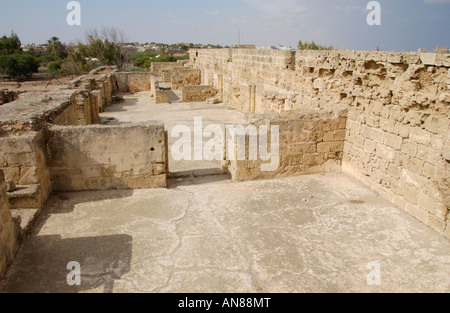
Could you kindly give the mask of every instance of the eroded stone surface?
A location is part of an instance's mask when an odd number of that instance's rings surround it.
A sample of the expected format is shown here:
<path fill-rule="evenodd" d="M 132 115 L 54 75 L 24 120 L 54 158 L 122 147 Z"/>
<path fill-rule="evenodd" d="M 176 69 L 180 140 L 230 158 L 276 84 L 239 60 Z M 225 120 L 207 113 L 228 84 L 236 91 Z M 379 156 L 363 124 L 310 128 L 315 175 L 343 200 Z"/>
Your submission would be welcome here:
<path fill-rule="evenodd" d="M 202 178 L 168 189 L 66 193 L 53 196 L 45 208 L 34 232 L 25 244 L 1 285 L 1 292 L 293 292 L 450 292 L 450 245 L 448 240 L 387 202 L 355 180 L 342 174 L 304 176 L 256 182 L 236 183 Z M 66 284 L 67 262 L 78 261 L 82 269 L 82 286 L 70 287 Z M 375 261 L 381 265 L 381 286 L 367 285 L 368 263 Z"/>

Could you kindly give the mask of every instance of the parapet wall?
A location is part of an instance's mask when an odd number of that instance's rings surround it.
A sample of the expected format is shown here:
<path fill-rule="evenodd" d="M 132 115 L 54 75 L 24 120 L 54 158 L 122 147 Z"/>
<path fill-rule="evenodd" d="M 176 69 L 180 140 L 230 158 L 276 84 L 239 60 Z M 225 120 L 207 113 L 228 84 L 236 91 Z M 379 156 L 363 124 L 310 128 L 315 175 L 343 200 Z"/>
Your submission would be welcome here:
<path fill-rule="evenodd" d="M 46 135 L 48 149 L 50 173 L 53 191 L 74 191 L 120 189 L 132 189 L 166 187 L 166 181 L 168 164 L 167 157 L 168 150 L 167 143 L 167 136 L 163 123 L 154 123 L 134 124 L 115 126 L 90 126 L 84 127 L 54 126 L 49 128 Z"/>
<path fill-rule="evenodd" d="M 364 182 L 390 201 L 441 233 L 450 236 L 449 218 L 450 190 L 450 137 L 449 133 L 450 121 L 449 105 L 450 101 L 450 54 L 393 53 L 349 51 L 286 51 L 243 49 L 232 49 L 206 50 L 191 50 L 191 65 L 202 72 L 202 82 L 218 89 L 226 103 L 242 112 L 269 113 L 297 112 L 341 108 L 349 109 L 343 153 L 343 170 Z"/>

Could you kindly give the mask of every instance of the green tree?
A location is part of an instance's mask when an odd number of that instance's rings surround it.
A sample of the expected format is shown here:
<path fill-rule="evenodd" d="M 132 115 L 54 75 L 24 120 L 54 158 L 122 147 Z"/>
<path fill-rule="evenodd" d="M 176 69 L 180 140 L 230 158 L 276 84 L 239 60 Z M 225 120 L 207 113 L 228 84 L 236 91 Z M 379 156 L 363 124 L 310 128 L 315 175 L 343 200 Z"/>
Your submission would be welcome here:
<path fill-rule="evenodd" d="M 131 60 L 131 53 L 124 48 L 126 40 L 124 32 L 116 28 L 106 28 L 100 33 L 95 29 L 91 29 L 86 32 L 86 46 L 89 48 L 84 52 L 91 58 L 97 58 L 102 65 L 114 65 L 123 70 L 125 63 Z"/>
<path fill-rule="evenodd" d="M 2 75 L 6 75 L 10 78 L 31 78 L 32 74 L 38 72 L 39 68 L 39 61 L 34 57 L 30 55 L 18 54 L 14 54 L 12 55 L 6 55 L 0 56 L 0 72 Z"/>
<path fill-rule="evenodd" d="M 16 33 L 12 32 L 10 37 L 4 36 L 0 38 L 0 55 L 4 55 L 19 54 L 22 52 L 21 47 L 21 42 L 19 38 Z"/>
<path fill-rule="evenodd" d="M 53 61 L 63 60 L 68 56 L 67 46 L 62 43 L 61 42 L 58 37 L 52 37 L 49 41 L 48 39 L 47 48 L 47 53 L 48 55 L 52 55 L 55 60 Z"/>

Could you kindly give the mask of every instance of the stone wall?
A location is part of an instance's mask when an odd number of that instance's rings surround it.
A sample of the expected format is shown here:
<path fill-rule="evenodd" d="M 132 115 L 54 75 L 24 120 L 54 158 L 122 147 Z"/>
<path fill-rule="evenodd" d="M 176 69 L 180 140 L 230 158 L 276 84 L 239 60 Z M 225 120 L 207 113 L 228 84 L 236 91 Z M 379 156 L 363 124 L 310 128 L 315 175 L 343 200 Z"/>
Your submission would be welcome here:
<path fill-rule="evenodd" d="M 162 123 L 150 123 L 117 126 L 100 126 L 70 127 L 52 126 L 47 133 L 47 140 L 50 171 L 53 191 L 67 191 L 151 188 L 166 186 L 166 180 L 168 163 L 167 158 L 168 148 L 166 132 Z"/>
<path fill-rule="evenodd" d="M 15 136 L 0 138 L 0 168 L 4 173 L 7 181 L 11 180 L 22 189 L 30 188 L 30 193 L 20 191 L 10 194 L 11 203 L 11 207 L 17 209 L 31 208 L 36 209 L 40 209 L 46 201 L 51 191 L 50 178 L 45 152 L 45 143 L 42 131 L 20 136 Z"/>
<path fill-rule="evenodd" d="M 81 76 L 68 83 L 68 85 L 60 87 L 44 94 L 36 94 L 36 92 L 23 93 L 18 100 L 0 106 L 0 136 L 17 135 L 21 135 L 28 132 L 39 131 L 45 128 L 47 124 L 64 125 L 82 125 L 99 124 L 101 121 L 99 114 L 105 106 L 111 104 L 113 94 L 118 91 L 115 87 L 115 79 L 113 73 L 109 69 L 99 68 L 103 71 L 94 71 L 88 75 Z"/>
<path fill-rule="evenodd" d="M 150 91 L 150 73 L 145 73 L 123 72 L 115 72 L 114 75 L 115 78 L 119 87 L 119 92 L 135 92 Z"/>
<path fill-rule="evenodd" d="M 99 103 L 97 98 L 100 92 L 95 95 L 88 91 L 80 91 L 72 94 L 69 101 L 70 103 L 64 111 L 49 120 L 50 123 L 57 125 L 71 125 L 76 126 L 98 124 L 101 120 L 99 113 L 100 113 Z"/>
<path fill-rule="evenodd" d="M 167 103 L 169 102 L 168 90 L 161 90 L 160 88 L 160 84 L 157 77 L 153 75 L 151 75 L 151 97 L 155 102 L 156 104 Z"/>
<path fill-rule="evenodd" d="M 217 95 L 218 91 L 214 87 L 210 86 L 202 85 L 200 86 L 184 86 L 182 90 L 182 101 L 185 102 L 203 102 L 207 99 Z"/>
<path fill-rule="evenodd" d="M 20 232 L 17 226 L 13 221 L 11 215 L 6 190 L 6 184 L 4 176 L 2 170 L 0 170 L 0 280 L 3 278 L 8 266 L 11 264 L 19 248 L 20 238 Z"/>
<path fill-rule="evenodd" d="M 172 90 L 182 90 L 184 86 L 200 85 L 201 83 L 201 71 L 199 70 L 185 69 L 186 70 L 181 70 L 172 75 L 171 79 L 172 85 Z"/>
<path fill-rule="evenodd" d="M 163 72 L 166 71 L 166 81 L 162 81 L 165 82 L 170 82 L 171 77 L 175 71 L 184 69 L 184 65 L 182 63 L 174 62 L 153 62 L 150 69 L 150 72 L 157 77 L 163 78 Z"/>
<path fill-rule="evenodd" d="M 202 72 L 203 83 L 216 87 L 223 98 L 224 102 L 242 112 L 271 113 L 331 109 L 340 107 L 349 109 L 349 113 L 343 158 L 343 170 L 364 182 L 387 199 L 423 222 L 450 237 L 449 216 L 449 184 L 450 142 L 449 135 L 450 115 L 449 111 L 450 95 L 450 54 L 393 53 L 349 51 L 289 51 L 228 49 L 210 50 L 191 50 L 191 65 Z"/>
<path fill-rule="evenodd" d="M 239 160 L 239 145 L 243 146 L 237 137 L 232 142 L 228 137 L 228 142 L 234 143 L 234 148 L 230 150 L 234 153 L 232 157 L 226 154 L 230 161 L 228 168 L 234 180 L 241 181 L 282 177 L 304 174 L 327 173 L 341 171 L 344 143 L 346 133 L 347 109 L 334 111 L 299 114 L 295 116 L 281 117 L 267 117 L 263 118 L 253 115 L 253 119 L 260 119 L 252 123 L 256 126 L 255 130 L 246 132 L 246 160 Z M 275 169 L 263 170 L 262 165 L 268 165 L 277 159 L 263 160 L 260 153 L 261 141 L 257 142 L 261 126 L 267 127 L 268 133 L 267 149 L 263 152 L 278 156 L 279 160 Z M 279 147 L 274 147 L 276 142 L 272 140 L 272 130 L 274 126 L 278 127 L 279 139 Z M 254 148 L 258 147 L 258 158 L 250 159 L 250 147 Z M 234 136 L 240 136 L 239 132 L 235 132 Z"/>

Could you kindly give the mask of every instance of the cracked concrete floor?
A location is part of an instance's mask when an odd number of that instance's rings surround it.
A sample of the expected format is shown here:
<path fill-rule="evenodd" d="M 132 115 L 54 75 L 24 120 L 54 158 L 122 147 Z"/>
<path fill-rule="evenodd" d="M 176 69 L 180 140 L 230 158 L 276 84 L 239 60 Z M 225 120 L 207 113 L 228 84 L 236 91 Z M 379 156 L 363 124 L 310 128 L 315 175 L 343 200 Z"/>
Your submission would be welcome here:
<path fill-rule="evenodd" d="M 450 244 L 448 240 L 387 202 L 355 180 L 342 174 L 304 176 L 255 182 L 234 183 L 221 176 L 206 177 L 183 182 L 168 189 L 65 193 L 54 195 L 48 203 L 33 232 L 22 248 L 17 258 L 0 287 L 5 292 L 281 292 L 450 292 Z M 81 286 L 68 287 L 66 278 L 70 271 L 65 268 L 71 260 L 81 264 Z M 366 280 L 371 271 L 366 266 L 375 261 L 381 265 L 381 285 L 369 286 Z"/>

